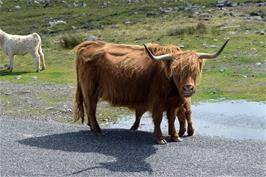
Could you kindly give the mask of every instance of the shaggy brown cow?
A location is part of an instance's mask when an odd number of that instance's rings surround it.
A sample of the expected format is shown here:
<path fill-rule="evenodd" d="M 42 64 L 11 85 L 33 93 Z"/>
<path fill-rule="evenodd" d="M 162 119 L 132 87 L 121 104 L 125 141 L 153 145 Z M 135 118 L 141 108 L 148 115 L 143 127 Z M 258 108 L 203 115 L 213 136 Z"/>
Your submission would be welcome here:
<path fill-rule="evenodd" d="M 202 54 L 194 52 L 183 52 L 175 46 L 170 46 L 164 47 L 157 45 L 144 46 L 124 45 L 101 42 L 84 42 L 77 46 L 76 66 L 77 74 L 76 106 L 75 110 L 76 118 L 84 120 L 84 107 L 92 130 L 96 134 L 101 134 L 101 130 L 96 119 L 96 106 L 99 98 L 108 101 L 115 106 L 124 106 L 137 111 L 151 111 L 154 123 L 154 134 L 159 144 L 165 144 L 166 142 L 162 135 L 160 126 L 162 119 L 163 112 L 167 110 L 169 126 L 169 133 L 174 141 L 178 141 L 179 137 L 175 129 L 174 123 L 176 115 L 176 108 L 181 106 L 185 101 L 185 97 L 191 97 L 195 92 L 196 83 L 200 75 L 203 65 L 203 59 L 214 58 L 220 54 L 228 41 L 227 41 L 216 54 Z M 160 55 L 155 57 L 152 53 Z"/>

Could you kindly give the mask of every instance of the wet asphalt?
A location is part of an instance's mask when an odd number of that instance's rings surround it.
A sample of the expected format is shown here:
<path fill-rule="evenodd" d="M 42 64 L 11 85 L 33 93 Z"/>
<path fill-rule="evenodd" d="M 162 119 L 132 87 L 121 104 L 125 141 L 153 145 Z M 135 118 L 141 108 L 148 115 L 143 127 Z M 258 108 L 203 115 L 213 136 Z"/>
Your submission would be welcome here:
<path fill-rule="evenodd" d="M 46 122 L 30 120 L 11 119 L 0 117 L 1 127 L 1 176 L 6 177 L 14 177 L 19 176 L 36 177 L 49 176 L 53 177 L 70 176 L 76 177 L 93 176 L 167 176 L 188 177 L 197 176 L 242 176 L 259 177 L 266 176 L 266 142 L 261 140 L 237 140 L 196 135 L 193 137 L 184 138 L 183 142 L 170 142 L 166 145 L 155 145 L 151 131 L 139 131 L 133 132 L 126 129 L 108 128 L 104 129 L 105 135 L 100 137 L 95 136 L 87 130 L 87 126 L 79 125 L 64 124 L 53 122 Z"/>

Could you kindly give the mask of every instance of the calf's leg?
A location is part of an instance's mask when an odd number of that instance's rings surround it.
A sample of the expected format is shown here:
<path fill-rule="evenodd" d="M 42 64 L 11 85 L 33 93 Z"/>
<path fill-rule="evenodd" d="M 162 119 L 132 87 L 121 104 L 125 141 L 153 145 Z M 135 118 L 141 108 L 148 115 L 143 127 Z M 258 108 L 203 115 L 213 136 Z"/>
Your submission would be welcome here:
<path fill-rule="evenodd" d="M 9 61 L 9 65 L 7 69 L 8 69 L 11 73 L 14 67 L 14 55 L 12 54 L 8 54 Z"/>
<path fill-rule="evenodd" d="M 40 54 L 40 59 L 42 67 L 41 70 L 45 70 L 46 68 L 44 56 L 42 49 L 42 48 L 40 45 L 38 52 L 39 56 Z"/>
<path fill-rule="evenodd" d="M 39 72 L 40 70 L 40 56 L 38 51 L 36 51 L 32 53 L 32 57 L 34 58 L 36 65 L 36 72 Z"/>

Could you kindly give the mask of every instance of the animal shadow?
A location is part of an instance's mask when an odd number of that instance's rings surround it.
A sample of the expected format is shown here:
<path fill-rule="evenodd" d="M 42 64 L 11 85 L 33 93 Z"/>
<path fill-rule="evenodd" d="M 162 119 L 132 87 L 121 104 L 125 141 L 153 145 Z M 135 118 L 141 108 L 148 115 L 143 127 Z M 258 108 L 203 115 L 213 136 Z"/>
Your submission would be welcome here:
<path fill-rule="evenodd" d="M 12 75 L 17 76 L 17 75 L 21 75 L 29 73 L 33 73 L 29 71 L 19 71 L 15 72 L 17 71 L 13 72 L 15 71 L 11 72 L 7 69 L 0 69 L 0 76 Z"/>
<path fill-rule="evenodd" d="M 156 152 L 156 148 L 154 146 L 154 142 L 151 133 L 139 131 L 135 132 L 123 129 L 105 129 L 105 135 L 98 137 L 88 131 L 71 132 L 67 133 L 49 135 L 45 136 L 29 138 L 28 139 L 20 140 L 19 143 L 26 145 L 33 146 L 41 148 L 49 149 L 58 150 L 69 152 L 90 153 L 98 153 L 113 157 L 117 160 L 115 161 L 103 163 L 100 163 L 99 166 L 87 168 L 79 171 L 73 172 L 72 175 L 93 169 L 98 168 L 103 168 L 107 169 L 111 171 L 130 172 L 137 172 L 146 171 L 152 173 L 153 171 L 150 164 L 144 160 Z"/>

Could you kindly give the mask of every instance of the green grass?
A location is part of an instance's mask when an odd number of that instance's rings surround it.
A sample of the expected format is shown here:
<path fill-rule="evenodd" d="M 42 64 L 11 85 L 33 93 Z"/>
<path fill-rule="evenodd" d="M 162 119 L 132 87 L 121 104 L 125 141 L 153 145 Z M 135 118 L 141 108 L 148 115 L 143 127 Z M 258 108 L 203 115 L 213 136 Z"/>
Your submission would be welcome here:
<path fill-rule="evenodd" d="M 26 83 L 33 82 L 38 84 L 45 83 L 68 83 L 75 84 L 76 77 L 75 75 L 74 52 L 71 48 L 84 39 L 87 35 L 95 35 L 101 40 L 118 43 L 139 44 L 154 42 L 164 45 L 171 44 L 182 44 L 185 46 L 184 50 L 195 50 L 201 52 L 213 52 L 217 50 L 216 48 L 204 48 L 203 43 L 220 46 L 227 37 L 231 39 L 224 52 L 219 59 L 207 62 L 204 68 L 202 76 L 197 93 L 193 98 L 196 101 L 224 98 L 229 99 L 244 99 L 258 101 L 265 101 L 266 97 L 265 80 L 266 80 L 265 69 L 265 37 L 254 33 L 257 31 L 265 28 L 265 21 L 244 21 L 242 17 L 231 17 L 223 16 L 224 11 L 215 10 L 209 12 L 213 17 L 209 22 L 199 21 L 196 17 L 191 18 L 191 14 L 181 10 L 174 11 L 173 13 L 165 14 L 159 12 L 159 8 L 178 7 L 181 9 L 189 2 L 176 2 L 170 1 L 166 4 L 161 1 L 151 1 L 154 3 L 135 3 L 129 4 L 124 1 L 112 1 L 105 9 L 100 7 L 101 1 L 86 1 L 88 7 L 84 8 L 67 8 L 61 3 L 44 8 L 36 6 L 26 6 L 23 1 L 13 2 L 9 1 L 5 3 L 0 12 L 0 28 L 10 33 L 23 34 L 34 32 L 38 32 L 42 35 L 43 45 L 47 66 L 47 70 L 35 73 L 35 65 L 30 55 L 17 56 L 15 60 L 15 69 L 12 73 L 0 71 L 0 81 L 8 80 L 13 82 L 22 83 Z M 249 6 L 238 9 L 228 9 L 238 13 L 243 13 L 248 14 L 253 11 L 258 10 L 266 11 L 266 7 Z M 49 19 L 65 20 L 68 24 L 51 27 L 48 23 Z M 190 2 L 212 6 L 217 2 L 213 0 L 191 0 Z M 7 65 L 7 59 L 1 50 L 0 53 L 0 64 Z M 147 17 L 147 12 L 157 12 L 155 16 Z M 23 8 L 17 10 L 13 8 L 16 3 Z M 64 48 L 60 45 L 62 40 L 67 44 Z M 128 25 L 123 22 L 128 20 L 133 23 Z M 17 75 L 23 76 L 20 80 L 15 79 Z M 261 2 L 259 1 L 240 1 L 243 2 Z M 117 25 L 117 28 L 112 28 L 113 23 Z M 32 79 L 33 76 L 37 76 L 37 80 Z M 261 65 L 256 65 L 256 63 L 261 63 Z M 227 26 L 231 28 L 222 28 Z M 233 2 L 241 2 L 237 0 Z"/>

